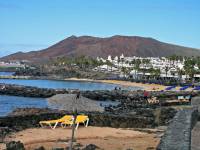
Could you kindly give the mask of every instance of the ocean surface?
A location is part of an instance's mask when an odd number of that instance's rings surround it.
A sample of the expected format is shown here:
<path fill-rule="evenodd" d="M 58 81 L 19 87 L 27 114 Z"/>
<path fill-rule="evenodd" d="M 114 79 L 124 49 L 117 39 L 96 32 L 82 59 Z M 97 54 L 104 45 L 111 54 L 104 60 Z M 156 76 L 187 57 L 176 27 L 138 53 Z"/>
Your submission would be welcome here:
<path fill-rule="evenodd" d="M 47 99 L 43 98 L 36 98 L 22 97 L 14 96 L 0 95 L 0 116 L 5 116 L 7 115 L 17 108 L 57 108 L 50 105 L 48 105 L 48 103 Z M 110 100 L 106 101 L 95 101 L 102 107 L 106 107 L 110 105 L 115 106 L 121 103 L 119 102 L 108 101 Z"/>
<path fill-rule="evenodd" d="M 40 98 L 30 98 L 24 97 L 10 96 L 0 95 L 0 116 L 4 116 L 13 111 L 14 109 L 19 108 L 47 108 L 48 106 L 46 99 Z"/>
<path fill-rule="evenodd" d="M 0 76 L 9 76 L 14 74 L 14 72 L 0 72 Z"/>
<path fill-rule="evenodd" d="M 63 88 L 70 89 L 89 90 L 112 90 L 117 86 L 122 88 L 120 89 L 133 90 L 141 89 L 138 87 L 124 87 L 119 85 L 103 83 L 94 82 L 76 81 L 68 81 L 48 80 L 35 80 L 15 79 L 0 79 L 0 83 L 13 84 L 23 85 L 28 86 L 32 86 L 42 88 L 49 88 L 58 89 Z M 42 98 L 32 98 L 24 97 L 8 96 L 0 95 L 0 116 L 4 116 L 11 112 L 12 111 L 17 108 L 45 108 L 49 107 L 46 99 Z M 100 106 L 104 107 L 110 105 L 116 105 L 119 103 L 110 101 L 102 102 L 103 101 L 99 102 L 98 102 Z M 0 76 L 3 75 L 11 75 L 14 73 L 10 72 L 0 72 Z"/>
<path fill-rule="evenodd" d="M 136 90 L 141 88 L 137 87 L 127 87 L 114 84 L 102 83 L 98 82 L 94 82 L 78 81 L 68 81 L 50 80 L 35 80 L 17 79 L 0 79 L 0 83 L 13 84 L 29 86 L 32 86 L 42 88 L 49 88 L 58 89 L 62 88 L 71 89 L 88 90 L 114 90 L 115 86 L 120 87 L 123 89 L 132 90 Z"/>

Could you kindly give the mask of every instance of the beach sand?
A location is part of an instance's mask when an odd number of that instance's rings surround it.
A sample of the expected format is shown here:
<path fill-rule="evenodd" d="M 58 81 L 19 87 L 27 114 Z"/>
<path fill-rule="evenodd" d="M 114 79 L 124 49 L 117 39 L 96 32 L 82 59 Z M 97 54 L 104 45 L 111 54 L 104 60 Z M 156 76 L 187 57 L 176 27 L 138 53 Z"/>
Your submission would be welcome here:
<path fill-rule="evenodd" d="M 116 84 L 127 87 L 132 87 L 130 86 L 136 87 L 140 87 L 144 89 L 145 90 L 150 91 L 154 90 L 152 91 L 158 91 L 163 90 L 167 87 L 162 85 L 156 84 L 148 84 L 148 83 L 146 84 L 133 82 L 127 81 L 111 80 L 100 80 L 86 79 L 72 78 L 68 78 L 64 80 L 84 81 L 95 82 L 109 83 L 110 84 Z"/>
<path fill-rule="evenodd" d="M 81 127 L 75 132 L 76 144 L 78 143 L 82 145 L 83 147 L 87 145 L 88 144 L 94 144 L 102 149 L 109 150 L 125 150 L 129 148 L 131 149 L 138 150 L 145 150 L 149 147 L 155 148 L 158 144 L 160 139 L 156 135 L 156 130 L 154 130 L 150 133 L 142 132 L 131 129 L 120 129 L 104 127 L 93 127 L 89 126 L 91 127 Z M 65 147 L 69 145 L 69 140 L 71 133 L 71 128 L 61 129 L 63 128 L 56 128 L 55 130 L 46 128 L 34 128 L 30 129 L 27 129 L 8 136 L 5 139 L 5 141 L 20 141 L 24 143 L 26 149 L 28 150 L 32 150 L 41 146 L 43 146 L 48 150 L 49 148 L 49 150 L 56 147 Z"/>

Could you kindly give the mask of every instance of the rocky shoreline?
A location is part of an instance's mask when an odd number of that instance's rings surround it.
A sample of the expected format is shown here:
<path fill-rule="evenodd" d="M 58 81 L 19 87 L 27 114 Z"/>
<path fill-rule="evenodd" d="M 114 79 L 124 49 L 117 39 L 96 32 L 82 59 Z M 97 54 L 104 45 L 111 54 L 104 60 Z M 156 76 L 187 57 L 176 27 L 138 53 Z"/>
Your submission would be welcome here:
<path fill-rule="evenodd" d="M 136 109 L 142 109 L 153 108 L 153 109 L 167 106 L 188 105 L 190 104 L 190 101 L 178 101 L 178 96 L 186 96 L 190 95 L 191 97 L 198 96 L 200 92 L 196 91 L 193 92 L 189 91 L 153 91 L 149 92 L 149 98 L 153 97 L 157 98 L 159 102 L 157 103 L 148 103 L 146 99 L 145 99 L 143 95 L 144 91 L 140 90 L 136 91 L 120 90 L 111 90 L 113 91 L 105 90 L 96 90 L 94 91 L 80 91 L 82 96 L 89 99 L 96 101 L 115 101 L 120 103 L 116 106 L 109 106 L 105 107 L 105 111 L 108 112 L 115 114 L 124 113 L 126 113 Z M 28 86 L 15 85 L 7 84 L 0 84 L 0 95 L 5 95 L 18 96 L 29 97 L 48 98 L 60 94 L 75 94 L 79 91 L 78 90 L 58 89 L 52 89 L 40 88 Z"/>
<path fill-rule="evenodd" d="M 114 90 L 110 91 L 106 90 L 98 90 L 94 91 L 80 91 L 82 96 L 92 100 L 99 101 L 106 101 L 108 100 L 121 102 L 116 106 L 106 106 L 104 112 L 88 112 L 86 111 L 83 113 L 88 115 L 90 119 L 90 126 L 106 127 L 121 128 L 154 128 L 160 126 L 167 126 L 172 118 L 176 115 L 177 110 L 169 106 L 186 105 L 190 105 L 190 102 L 182 102 L 176 101 L 172 103 L 167 102 L 170 100 L 177 100 L 177 96 L 184 96 L 191 95 L 192 97 L 196 96 L 200 94 L 199 92 L 183 91 L 153 91 L 149 92 L 150 96 L 148 97 L 157 97 L 160 103 L 151 104 L 147 103 L 143 96 L 144 91 L 140 90 L 136 91 L 118 90 Z M 3 117 L 0 117 L 0 138 L 3 142 L 4 137 L 10 133 L 20 131 L 29 128 L 39 128 L 39 121 L 44 120 L 56 119 L 61 117 L 66 114 L 72 114 L 72 112 L 54 110 L 46 108 L 42 109 L 36 108 L 21 108 L 17 109 L 7 116 Z M 9 95 L 29 97 L 39 97 L 48 98 L 58 94 L 76 94 L 78 90 L 58 89 L 52 89 L 40 88 L 28 86 L 23 86 L 7 84 L 0 84 L 0 95 Z"/>
<path fill-rule="evenodd" d="M 107 112 L 100 113 L 96 112 L 84 112 L 89 116 L 90 120 L 89 126 L 93 126 L 103 127 L 124 128 L 153 128 L 157 126 L 163 126 L 168 125 L 170 118 L 171 120 L 176 113 L 176 110 L 172 108 L 163 108 L 161 109 L 135 109 L 135 110 L 128 113 L 115 114 Z M 49 109 L 29 108 L 20 108 L 22 109 L 17 109 L 12 113 L 8 116 L 2 117 L 0 117 L 0 135 L 1 139 L 7 134 L 11 132 L 23 130 L 29 128 L 35 128 L 39 127 L 39 121 L 44 120 L 56 119 L 61 117 L 66 114 L 72 114 L 72 112 L 61 111 L 57 111 Z"/>
<path fill-rule="evenodd" d="M 17 96 L 30 97 L 47 98 L 57 94 L 64 94 L 70 92 L 70 90 L 62 89 L 59 90 L 43 88 L 39 88 L 30 86 L 26 86 L 10 84 L 2 84 L 1 82 L 0 87 L 0 95 L 4 95 Z M 72 93 L 74 92 L 72 91 L 71 91 Z"/>
<path fill-rule="evenodd" d="M 27 97 L 31 97 L 48 98 L 57 94 L 76 94 L 78 90 L 79 89 L 56 89 L 40 88 L 29 86 L 18 85 L 10 84 L 6 84 L 0 83 L 0 94 L 3 95 L 20 96 Z M 80 91 L 82 95 L 88 98 L 96 100 L 103 100 L 101 101 L 108 100 L 116 100 L 129 99 L 133 99 L 137 97 L 142 97 L 143 95 L 143 90 L 132 91 L 126 90 L 95 90 L 93 91 Z M 151 91 L 149 92 L 150 96 L 155 96 L 161 99 L 176 99 L 178 95 L 179 96 L 184 96 L 188 95 L 195 96 L 200 94 L 200 92 L 196 91 Z"/>

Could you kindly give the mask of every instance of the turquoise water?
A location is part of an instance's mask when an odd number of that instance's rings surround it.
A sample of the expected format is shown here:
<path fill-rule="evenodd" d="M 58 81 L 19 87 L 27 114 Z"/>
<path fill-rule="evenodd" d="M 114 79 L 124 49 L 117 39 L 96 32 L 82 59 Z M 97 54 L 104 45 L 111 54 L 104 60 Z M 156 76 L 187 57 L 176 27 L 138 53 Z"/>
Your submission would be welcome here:
<path fill-rule="evenodd" d="M 113 90 L 116 86 L 128 90 L 136 90 L 141 88 L 135 87 L 130 87 L 132 88 L 127 87 L 123 87 L 118 85 L 112 84 L 94 82 L 90 82 L 72 81 L 67 81 L 47 80 L 32 80 L 18 79 L 20 80 L 14 79 L 0 79 L 0 83 L 13 84 L 23 85 L 28 86 L 32 86 L 42 88 L 49 88 L 58 89 L 62 88 L 69 89 L 90 90 Z M 0 95 L 0 116 L 4 116 L 13 111 L 14 109 L 19 108 L 27 108 L 25 107 L 32 108 L 44 108 L 48 107 L 48 103 L 47 103 L 46 99 L 40 98 L 32 98 L 24 97 L 8 96 Z M 118 103 L 110 101 L 105 101 L 107 102 L 98 102 L 100 106 L 104 107 L 110 105 L 117 105 Z M 4 72 L 0 72 L 0 76 L 3 75 L 11 75 L 14 73 Z"/>
<path fill-rule="evenodd" d="M 12 96 L 0 95 L 0 116 L 5 116 L 9 114 L 11 112 L 17 108 L 54 108 L 53 106 L 49 106 L 47 100 L 48 99 L 40 98 L 34 98 L 24 97 Z M 109 105 L 115 106 L 119 104 L 120 104 L 120 102 L 108 101 L 96 101 L 98 105 L 99 104 L 102 107 L 111 106 Z"/>
<path fill-rule="evenodd" d="M 32 98 L 22 97 L 12 96 L 8 96 L 0 95 L 0 116 L 4 116 L 6 115 L 12 111 L 17 108 L 47 108 L 48 106 L 46 99 L 42 98 Z"/>
<path fill-rule="evenodd" d="M 13 84 L 23 85 L 28 86 L 32 86 L 42 88 L 49 88 L 58 89 L 62 88 L 71 89 L 88 90 L 113 90 L 116 86 L 120 87 L 119 85 L 103 83 L 93 82 L 75 81 L 67 81 L 49 80 L 34 80 L 16 79 L 0 79 L 0 83 Z M 136 90 L 140 88 L 137 87 L 130 87 L 132 88 L 127 87 L 123 87 L 121 86 L 122 89 Z"/>
<path fill-rule="evenodd" d="M 0 76 L 9 76 L 14 74 L 14 72 L 0 72 Z"/>

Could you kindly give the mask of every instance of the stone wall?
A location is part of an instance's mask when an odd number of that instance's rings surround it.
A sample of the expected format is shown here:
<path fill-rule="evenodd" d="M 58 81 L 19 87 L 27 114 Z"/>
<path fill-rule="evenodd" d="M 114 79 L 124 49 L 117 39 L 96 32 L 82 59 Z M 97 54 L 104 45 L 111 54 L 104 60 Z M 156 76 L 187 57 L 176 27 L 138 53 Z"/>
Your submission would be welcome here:
<path fill-rule="evenodd" d="M 147 117 L 135 115 L 114 115 L 110 114 L 94 113 L 90 113 L 92 114 L 88 114 L 88 115 L 90 119 L 89 125 L 94 126 L 102 126 L 119 128 L 142 128 L 153 127 L 154 125 L 154 118 L 152 117 Z M 65 114 L 59 113 L 46 113 L 44 114 L 36 114 L 20 116 L 14 116 L 0 117 L 0 126 L 2 127 L 6 127 L 11 128 L 17 130 L 15 131 L 26 129 L 26 128 L 39 127 L 39 121 L 43 120 L 47 120 L 56 119 L 61 117 Z"/>
<path fill-rule="evenodd" d="M 191 104 L 192 106 L 197 108 L 200 113 L 200 97 L 197 96 L 197 97 L 192 98 Z"/>
<path fill-rule="evenodd" d="M 192 107 L 190 108 L 181 110 L 177 112 L 177 113 L 168 127 L 168 128 L 165 133 L 161 139 L 159 146 L 158 145 L 157 150 L 190 150 L 191 148 L 191 131 L 193 127 L 197 120 L 198 116 L 198 111 L 196 108 L 192 108 Z"/>
<path fill-rule="evenodd" d="M 0 94 L 3 95 L 21 96 L 28 97 L 40 97 L 47 98 L 52 96 L 58 94 L 76 93 L 78 91 L 76 89 L 72 90 L 66 89 L 54 89 L 40 88 L 28 86 L 18 85 L 8 84 L 4 84 L 0 83 Z M 143 92 L 142 90 L 136 91 L 116 90 L 111 91 L 107 90 L 98 90 L 94 91 L 81 91 L 81 94 L 85 97 L 96 100 L 119 100 L 123 102 L 131 102 L 131 100 L 134 100 L 139 98 L 143 98 Z M 200 92 L 180 91 L 179 92 L 175 91 L 151 91 L 153 92 L 149 92 L 150 96 L 154 96 L 163 101 L 168 100 L 177 99 L 178 96 L 184 96 L 188 95 L 195 96 L 200 95 Z"/>

